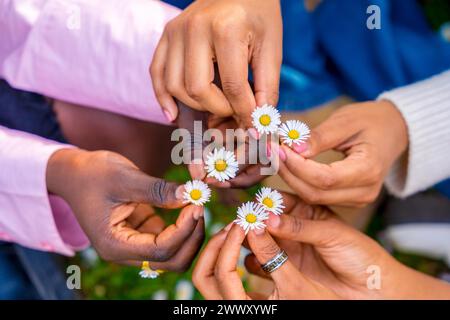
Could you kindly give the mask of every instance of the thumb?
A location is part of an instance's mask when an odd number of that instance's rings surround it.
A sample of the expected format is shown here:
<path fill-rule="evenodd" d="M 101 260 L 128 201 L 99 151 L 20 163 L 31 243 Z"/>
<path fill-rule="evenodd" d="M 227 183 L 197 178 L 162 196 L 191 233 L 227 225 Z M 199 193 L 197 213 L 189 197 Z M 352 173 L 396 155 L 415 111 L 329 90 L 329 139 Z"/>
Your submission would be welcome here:
<path fill-rule="evenodd" d="M 278 245 L 269 233 L 264 230 L 256 230 L 251 232 L 247 236 L 247 240 L 250 248 L 253 253 L 260 264 L 262 265 L 266 263 L 275 257 L 281 250 Z M 280 281 L 282 282 L 288 280 L 292 275 L 297 273 L 298 271 L 292 263 L 288 260 L 284 264 L 270 274 L 270 275 L 276 282 Z"/>
<path fill-rule="evenodd" d="M 123 194 L 117 196 L 120 200 L 124 202 L 128 201 L 140 203 L 148 203 L 154 206 L 164 208 L 178 208 L 184 206 L 183 197 L 184 187 L 176 183 L 167 181 L 163 179 L 152 177 L 137 169 L 129 169 L 122 179 L 121 184 L 123 187 L 118 190 L 122 190 Z"/>
<path fill-rule="evenodd" d="M 270 215 L 267 224 L 267 229 L 270 234 L 278 238 L 306 243 L 316 246 L 324 246 L 339 235 L 344 235 L 343 224 L 334 219 L 325 218 L 324 220 L 316 220 L 302 219 L 296 216 L 288 215 Z"/>
<path fill-rule="evenodd" d="M 311 158 L 323 152 L 337 148 L 348 139 L 357 133 L 357 123 L 353 122 L 349 123 L 348 118 L 336 116 L 332 115 L 318 126 L 316 128 L 312 129 L 310 137 L 305 144 L 295 145 L 293 149 L 305 158 Z"/>

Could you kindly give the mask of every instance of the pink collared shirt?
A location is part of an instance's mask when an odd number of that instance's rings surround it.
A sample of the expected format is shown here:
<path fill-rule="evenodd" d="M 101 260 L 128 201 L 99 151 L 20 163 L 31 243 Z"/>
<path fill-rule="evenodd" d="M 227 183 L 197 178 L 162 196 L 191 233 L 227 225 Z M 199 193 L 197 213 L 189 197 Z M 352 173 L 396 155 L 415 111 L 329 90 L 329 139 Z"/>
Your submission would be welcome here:
<path fill-rule="evenodd" d="M 0 78 L 4 78 L 14 87 L 43 94 L 50 97 L 78 104 L 85 105 L 143 120 L 162 123 L 167 123 L 154 95 L 148 72 L 148 67 L 165 24 L 180 12 L 176 9 L 159 1 L 143 0 L 0 0 Z M 45 181 L 45 173 L 48 159 L 55 151 L 69 146 L 63 145 L 28 134 L 0 126 L 0 240 L 12 241 L 28 247 L 70 255 L 89 244 L 65 200 L 48 194 Z"/>

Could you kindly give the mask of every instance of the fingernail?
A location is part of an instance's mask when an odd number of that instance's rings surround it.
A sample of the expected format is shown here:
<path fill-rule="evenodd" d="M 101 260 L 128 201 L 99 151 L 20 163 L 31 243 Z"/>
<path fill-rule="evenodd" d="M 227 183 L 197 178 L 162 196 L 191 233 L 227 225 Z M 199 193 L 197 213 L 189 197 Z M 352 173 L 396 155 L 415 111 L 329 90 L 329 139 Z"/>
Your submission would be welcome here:
<path fill-rule="evenodd" d="M 270 158 L 271 156 L 271 145 L 269 144 L 267 144 L 266 149 L 267 157 Z"/>
<path fill-rule="evenodd" d="M 223 230 L 228 232 L 230 230 L 234 223 L 234 222 L 235 221 L 231 222 L 226 226 L 225 226 Z"/>
<path fill-rule="evenodd" d="M 308 149 L 308 145 L 307 143 L 303 143 L 301 144 L 294 144 L 293 148 L 296 153 L 300 154 L 304 152 Z"/>
<path fill-rule="evenodd" d="M 265 229 L 263 228 L 257 228 L 259 229 L 254 229 L 253 231 L 255 235 L 260 236 L 264 234 L 265 233 Z"/>
<path fill-rule="evenodd" d="M 185 190 L 184 185 L 182 185 L 178 187 L 175 192 L 175 196 L 177 200 L 182 200 L 184 199 L 183 195 Z"/>
<path fill-rule="evenodd" d="M 199 220 L 202 216 L 203 217 L 204 212 L 203 208 L 199 209 L 196 209 L 193 215 L 193 216 L 195 220 Z"/>
<path fill-rule="evenodd" d="M 284 162 L 284 160 L 285 162 L 287 157 L 285 151 L 281 148 L 279 148 L 279 151 L 278 151 L 280 159 Z"/>
<path fill-rule="evenodd" d="M 174 120 L 174 118 L 168 110 L 163 110 L 164 114 L 166 118 L 169 122 L 173 122 Z"/>
<path fill-rule="evenodd" d="M 254 128 L 249 128 L 248 131 L 250 135 L 253 139 L 257 140 L 259 139 L 259 135 L 258 131 Z"/>
<path fill-rule="evenodd" d="M 281 219 L 278 215 L 271 214 L 267 222 L 268 226 L 273 227 L 271 228 L 276 228 L 280 225 Z"/>

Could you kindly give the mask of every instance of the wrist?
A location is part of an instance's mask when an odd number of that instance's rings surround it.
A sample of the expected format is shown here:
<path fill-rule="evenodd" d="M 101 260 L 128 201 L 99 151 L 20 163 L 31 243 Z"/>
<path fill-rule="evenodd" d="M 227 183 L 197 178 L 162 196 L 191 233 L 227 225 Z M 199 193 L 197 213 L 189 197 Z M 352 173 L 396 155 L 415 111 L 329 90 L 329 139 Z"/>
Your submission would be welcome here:
<path fill-rule="evenodd" d="M 398 147 L 397 151 L 396 158 L 406 151 L 408 147 L 409 142 L 408 135 L 408 130 L 406 122 L 401 113 L 395 105 L 391 101 L 383 99 L 376 101 L 378 108 L 380 108 L 385 116 L 386 121 L 392 135 L 392 137 L 395 137 L 395 142 Z"/>
<path fill-rule="evenodd" d="M 416 299 L 420 300 L 427 299 L 450 299 L 450 285 L 443 281 L 439 280 L 410 268 L 402 264 L 391 257 L 393 263 L 389 265 L 389 269 L 386 270 L 384 282 L 378 298 L 383 299 L 403 299 L 412 300 Z"/>
<path fill-rule="evenodd" d="M 69 176 L 73 176 L 82 157 L 89 152 L 75 148 L 65 148 L 55 151 L 50 157 L 47 164 L 46 177 L 46 183 L 48 192 L 64 197 L 66 189 L 72 184 L 69 181 L 73 180 Z"/>

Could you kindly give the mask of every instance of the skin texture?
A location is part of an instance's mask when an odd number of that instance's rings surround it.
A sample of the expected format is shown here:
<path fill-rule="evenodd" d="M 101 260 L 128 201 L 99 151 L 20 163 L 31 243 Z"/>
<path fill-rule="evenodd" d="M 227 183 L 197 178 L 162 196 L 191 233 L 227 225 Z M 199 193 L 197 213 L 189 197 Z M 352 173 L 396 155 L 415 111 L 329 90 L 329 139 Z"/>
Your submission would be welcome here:
<path fill-rule="evenodd" d="M 178 115 L 178 109 L 173 97 L 194 109 L 209 112 L 220 117 L 234 116 L 240 127 L 251 127 L 251 113 L 256 105 L 267 103 L 275 105 L 278 99 L 279 75 L 282 57 L 282 24 L 279 0 L 197 0 L 171 21 L 167 25 L 154 55 L 150 70 L 154 91 L 169 121 L 174 121 Z M 221 80 L 221 89 L 214 83 L 214 66 L 217 62 Z M 250 64 L 254 78 L 254 93 L 248 81 L 248 68 Z"/>
<path fill-rule="evenodd" d="M 450 285 L 403 266 L 395 260 L 380 246 L 370 238 L 340 221 L 333 213 L 324 207 L 307 205 L 295 196 L 283 193 L 286 205 L 285 214 L 280 216 L 270 215 L 267 229 L 259 232 L 251 231 L 246 238 L 241 228 L 234 225 L 223 230 L 214 236 L 201 254 L 193 274 L 194 284 L 207 299 L 248 299 L 252 297 L 268 299 L 450 299 Z M 236 270 L 240 247 L 245 240 L 248 247 L 252 250 L 252 254 L 246 258 L 246 268 L 255 274 L 270 278 L 274 283 L 274 291 L 267 297 L 254 293 L 246 293 Z M 260 265 L 265 263 L 279 251 L 281 246 L 290 257 L 284 265 L 269 275 L 263 272 Z M 381 281 L 381 289 L 369 289 L 366 282 L 371 274 L 366 272 L 369 266 L 379 266 Z"/>
<path fill-rule="evenodd" d="M 181 199 L 183 188 L 176 184 L 146 175 L 125 157 L 109 151 L 98 151 L 92 152 L 76 149 L 63 149 L 54 153 L 50 158 L 48 163 L 46 179 L 49 192 L 60 196 L 66 200 L 71 207 L 78 221 L 93 245 L 103 259 L 120 263 L 138 264 L 145 259 L 151 261 L 151 266 L 156 268 L 175 271 L 183 271 L 188 268 L 203 242 L 204 234 L 203 208 L 191 205 L 185 207 Z M 164 208 L 182 208 L 176 223 L 165 228 L 161 218 L 155 216 L 153 209 L 148 207 L 138 207 L 139 203 Z"/>
<path fill-rule="evenodd" d="M 394 105 L 387 101 L 379 101 L 353 104 L 340 108 L 311 132 L 311 137 L 306 144 L 298 145 L 293 149 L 283 146 L 279 149 L 280 163 L 279 174 L 296 193 L 310 204 L 317 204 L 336 205 L 350 207 L 362 207 L 376 199 L 381 189 L 384 179 L 393 163 L 406 151 L 408 144 L 407 128 L 404 119 Z M 332 149 L 344 153 L 345 159 L 329 164 L 322 164 L 311 159 L 319 153 Z"/>

